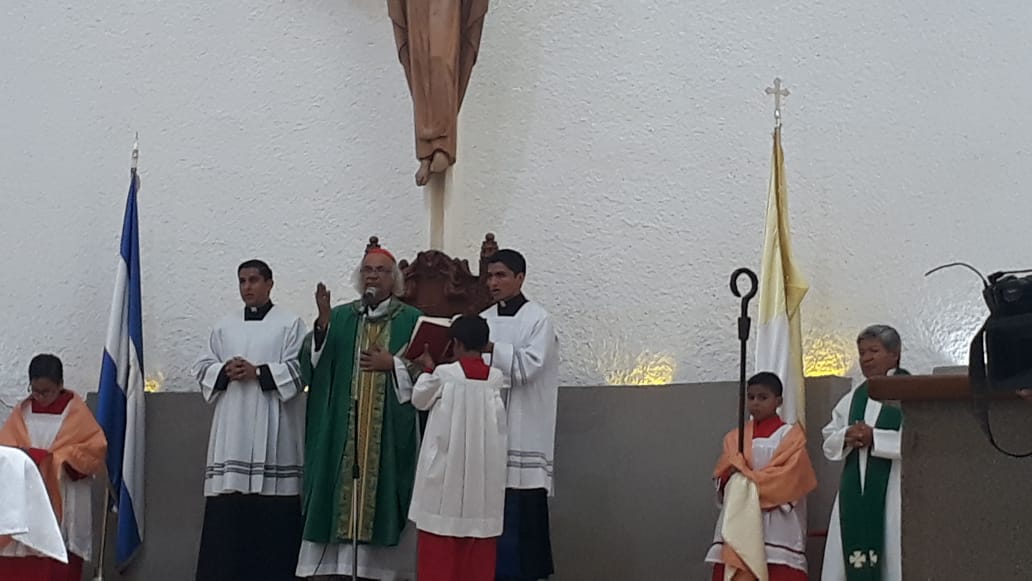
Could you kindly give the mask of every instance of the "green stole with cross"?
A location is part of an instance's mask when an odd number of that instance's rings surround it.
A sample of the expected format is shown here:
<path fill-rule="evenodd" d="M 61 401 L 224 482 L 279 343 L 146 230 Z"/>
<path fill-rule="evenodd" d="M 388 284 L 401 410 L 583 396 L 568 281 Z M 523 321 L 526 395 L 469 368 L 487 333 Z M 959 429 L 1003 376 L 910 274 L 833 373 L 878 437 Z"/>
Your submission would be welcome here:
<path fill-rule="evenodd" d="M 839 498 L 839 512 L 844 562 L 847 581 L 882 581 L 883 556 L 885 533 L 885 506 L 892 460 L 867 454 L 865 477 L 862 487 L 860 477 L 861 449 L 855 448 L 847 455 L 841 478 Z M 849 411 L 849 426 L 864 421 L 868 399 L 868 385 L 866 381 L 854 391 Z M 883 405 L 873 428 L 883 430 L 900 430 L 902 423 L 902 413 L 899 408 Z M 897 369 L 895 375 L 911 375 L 906 370 Z"/>

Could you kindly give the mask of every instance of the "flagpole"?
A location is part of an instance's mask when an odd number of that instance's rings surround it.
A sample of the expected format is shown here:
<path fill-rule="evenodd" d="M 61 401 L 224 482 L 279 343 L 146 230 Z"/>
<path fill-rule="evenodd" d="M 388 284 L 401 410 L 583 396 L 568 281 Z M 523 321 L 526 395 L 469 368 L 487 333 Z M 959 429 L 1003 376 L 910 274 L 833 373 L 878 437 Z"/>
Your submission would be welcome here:
<path fill-rule="evenodd" d="M 108 488 L 105 498 L 102 526 L 101 532 L 100 549 L 94 577 L 92 581 L 103 581 L 103 571 L 105 559 L 106 541 L 108 530 L 108 516 L 111 511 L 111 500 L 110 485 Z"/>
<path fill-rule="evenodd" d="M 764 89 L 767 96 L 773 98 L 774 120 L 770 153 L 770 172 L 762 255 L 759 321 L 757 339 L 756 368 L 777 373 L 784 385 L 783 403 L 781 407 L 782 418 L 789 423 L 806 424 L 805 370 L 803 355 L 800 307 L 810 287 L 793 260 L 788 203 L 788 190 L 782 146 L 783 114 L 784 99 L 791 95 L 780 78 L 774 78 L 772 85 Z"/>
<path fill-rule="evenodd" d="M 738 450 L 740 454 L 744 453 L 744 440 L 746 401 L 746 370 L 747 346 L 750 330 L 750 319 L 748 315 L 748 303 L 756 295 L 758 287 L 758 277 L 752 270 L 743 267 L 734 271 L 731 276 L 730 287 L 734 296 L 741 298 L 741 313 L 738 319 L 738 333 L 740 344 L 740 369 L 738 419 Z M 743 295 L 739 288 L 738 280 L 743 276 L 748 277 L 751 286 Z"/>
<path fill-rule="evenodd" d="M 110 484 L 110 477 L 108 477 L 108 483 L 103 514 L 99 554 L 94 576 L 92 581 L 103 581 L 103 573 L 107 547 L 107 543 L 109 516 L 114 508 L 112 490 Z M 134 139 L 134 143 L 132 147 L 130 169 L 131 185 L 137 178 L 137 173 L 139 153 L 138 142 L 138 131 Z"/>

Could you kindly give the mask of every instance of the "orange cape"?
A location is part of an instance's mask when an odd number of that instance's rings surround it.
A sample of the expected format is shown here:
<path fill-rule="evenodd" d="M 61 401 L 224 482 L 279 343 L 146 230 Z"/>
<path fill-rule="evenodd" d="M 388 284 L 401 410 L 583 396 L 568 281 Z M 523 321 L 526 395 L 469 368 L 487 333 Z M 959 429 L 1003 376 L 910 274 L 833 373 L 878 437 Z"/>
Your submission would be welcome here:
<path fill-rule="evenodd" d="M 714 478 L 724 478 L 732 468 L 757 484 L 761 509 L 766 510 L 800 500 L 817 487 L 817 480 L 806 449 L 806 439 L 804 431 L 796 423 L 782 440 L 769 464 L 761 470 L 751 469 L 752 460 L 753 422 L 749 422 L 745 427 L 744 456 L 738 452 L 738 429 L 733 430 L 724 437 L 723 451 L 714 471 Z M 724 563 L 737 569 L 734 579 L 755 579 L 739 556 L 728 545 L 724 543 L 721 556 Z"/>
<path fill-rule="evenodd" d="M 62 520 L 62 500 L 60 492 L 59 479 L 61 469 L 66 464 L 75 471 L 87 476 L 94 475 L 103 469 L 107 445 L 105 435 L 84 401 L 75 393 L 67 405 L 67 412 L 52 445 L 47 449 L 50 453 L 40 464 L 40 471 L 45 482 L 52 506 L 59 522 Z M 26 399 L 14 409 L 11 415 L 0 430 L 0 445 L 28 448 L 33 447 L 25 421 L 24 408 L 32 403 Z"/>

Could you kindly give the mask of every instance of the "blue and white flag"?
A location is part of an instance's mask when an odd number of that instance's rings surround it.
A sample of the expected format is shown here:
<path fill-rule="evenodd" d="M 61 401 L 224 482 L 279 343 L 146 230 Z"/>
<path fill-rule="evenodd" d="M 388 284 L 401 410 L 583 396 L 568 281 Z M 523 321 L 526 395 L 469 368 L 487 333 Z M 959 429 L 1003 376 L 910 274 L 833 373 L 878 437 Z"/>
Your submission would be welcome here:
<path fill-rule="evenodd" d="M 124 217 L 119 258 L 99 386 L 98 420 L 107 438 L 107 466 L 110 482 L 110 507 L 117 515 L 116 544 L 116 562 L 119 569 L 123 569 L 142 544 L 144 528 L 144 451 L 145 447 L 143 347 L 137 195 L 139 180 L 133 171 Z"/>

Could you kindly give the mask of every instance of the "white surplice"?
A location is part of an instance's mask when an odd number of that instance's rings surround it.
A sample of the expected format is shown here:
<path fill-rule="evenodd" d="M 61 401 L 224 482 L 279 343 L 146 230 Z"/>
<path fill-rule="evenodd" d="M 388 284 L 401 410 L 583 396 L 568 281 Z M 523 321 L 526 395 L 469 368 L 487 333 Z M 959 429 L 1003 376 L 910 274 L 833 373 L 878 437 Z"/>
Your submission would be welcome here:
<path fill-rule="evenodd" d="M 208 447 L 204 486 L 205 497 L 234 492 L 275 496 L 301 495 L 305 411 L 303 399 L 296 397 L 303 388 L 298 365 L 298 355 L 306 332 L 304 322 L 293 314 L 275 305 L 259 320 L 245 320 L 244 309 L 238 310 L 221 320 L 212 331 L 207 350 L 195 364 L 193 369 L 206 401 L 215 405 Z M 215 390 L 223 364 L 235 357 L 242 357 L 255 366 L 265 366 L 277 389 L 265 391 L 258 380 L 230 381 L 224 390 Z"/>
<path fill-rule="evenodd" d="M 762 513 L 763 535 L 767 563 L 784 565 L 802 571 L 807 571 L 806 546 L 806 516 L 801 503 L 793 502 Z M 793 428 L 792 424 L 781 425 L 771 436 L 764 438 L 752 438 L 752 468 L 758 471 L 766 467 L 773 458 L 778 447 L 784 438 Z M 722 537 L 721 533 L 725 509 L 720 492 L 721 481 L 717 478 L 717 498 L 721 511 L 717 521 L 713 542 L 704 560 L 708 563 L 721 563 Z"/>
<path fill-rule="evenodd" d="M 358 545 L 358 577 L 383 581 L 415 581 L 416 575 L 417 529 L 413 526 L 405 526 L 401 533 L 398 545 L 392 547 L 363 544 Z M 297 577 L 309 577 L 319 575 L 345 575 L 349 580 L 352 570 L 352 545 L 348 543 L 325 544 L 303 540 L 298 559 Z"/>
<path fill-rule="evenodd" d="M 508 388 L 503 396 L 506 402 L 508 430 L 507 487 L 517 489 L 545 489 L 550 497 L 553 493 L 553 469 L 559 374 L 559 342 L 551 317 L 541 305 L 528 300 L 511 317 L 500 313 L 500 304 L 494 305 L 481 314 L 489 323 L 491 340 L 494 344 L 493 353 L 485 356 L 492 366 L 503 372 Z"/>
<path fill-rule="evenodd" d="M 885 527 L 883 557 L 883 581 L 902 581 L 901 554 L 901 485 L 900 481 L 902 428 L 898 431 L 873 429 L 873 445 L 871 449 L 859 448 L 860 460 L 859 464 L 861 487 L 864 483 L 869 455 L 892 460 L 885 501 Z M 849 452 L 845 447 L 845 434 L 849 427 L 849 413 L 853 395 L 858 385 L 841 399 L 833 410 L 831 420 L 822 430 L 824 441 L 823 449 L 826 457 L 832 461 L 843 461 Z M 839 498 L 837 493 L 829 524 L 822 571 L 821 581 L 845 581 L 845 561 L 843 555 L 839 506 Z M 864 415 L 864 423 L 873 427 L 882 408 L 883 403 L 869 398 Z"/>
<path fill-rule="evenodd" d="M 43 556 L 52 558 L 62 563 L 67 563 L 68 559 L 64 540 L 42 477 L 37 467 L 23 450 L 6 446 L 0 446 L 0 494 L 0 539 L 8 535 L 12 541 L 0 550 L 0 557 Z"/>
<path fill-rule="evenodd" d="M 419 455 L 409 518 L 421 530 L 442 536 L 484 538 L 498 537 L 502 532 L 507 468 L 506 411 L 502 399 L 503 373 L 492 367 L 486 380 L 467 379 L 460 362 L 437 367 L 434 372 L 421 374 L 414 387 L 412 402 L 417 409 L 430 411 Z"/>

